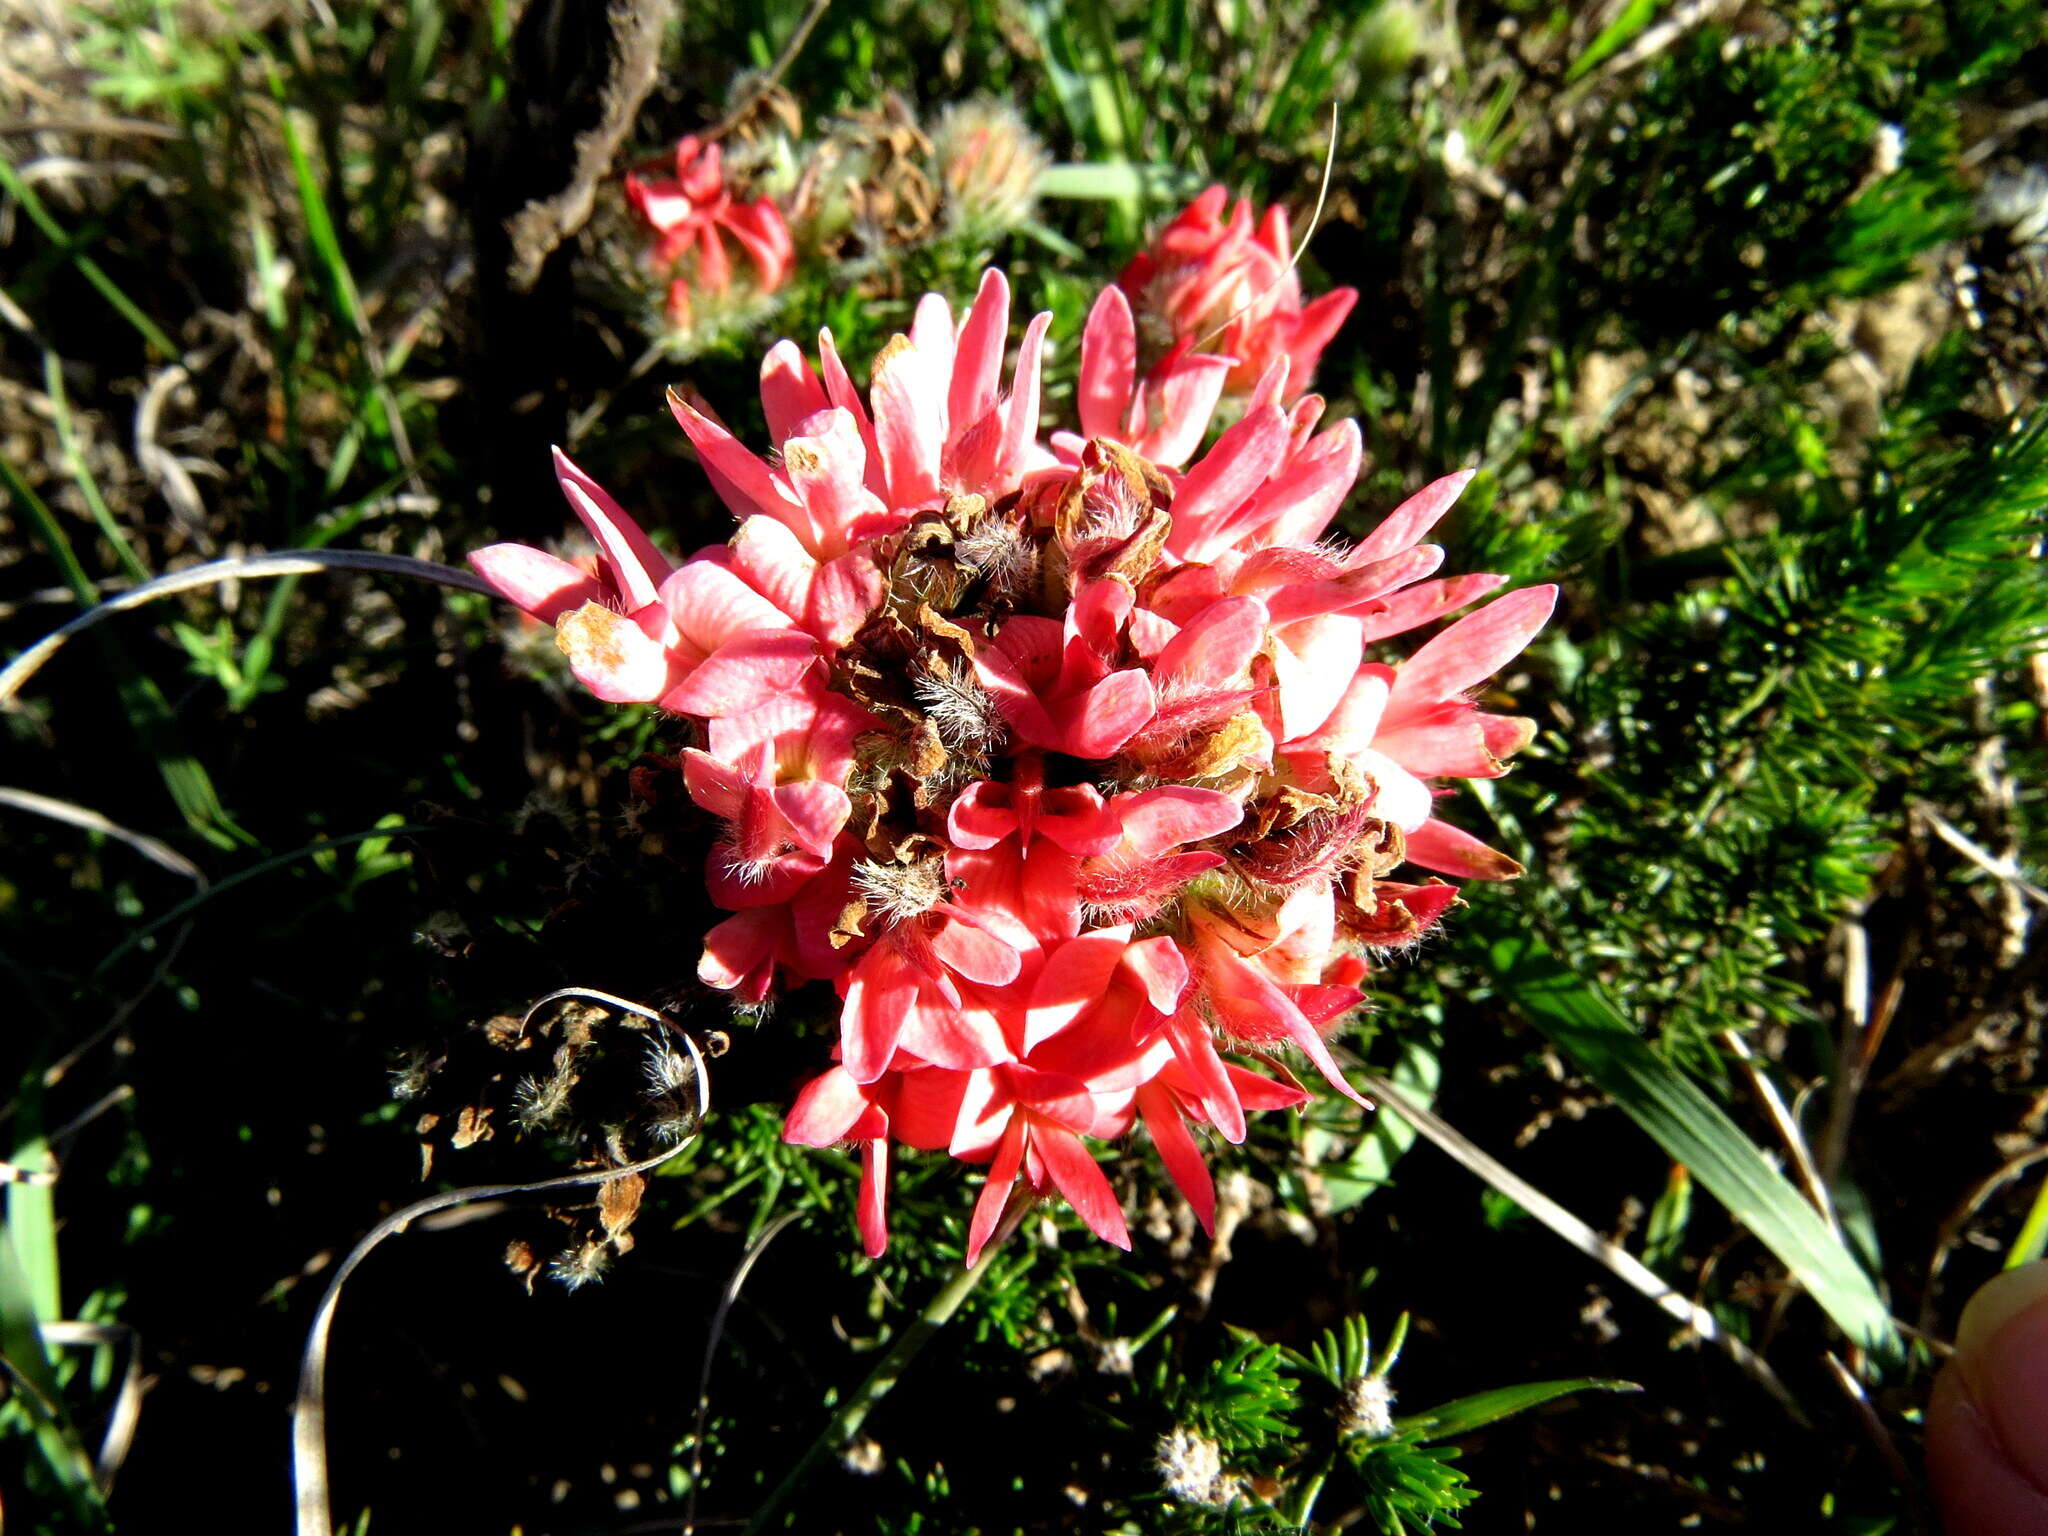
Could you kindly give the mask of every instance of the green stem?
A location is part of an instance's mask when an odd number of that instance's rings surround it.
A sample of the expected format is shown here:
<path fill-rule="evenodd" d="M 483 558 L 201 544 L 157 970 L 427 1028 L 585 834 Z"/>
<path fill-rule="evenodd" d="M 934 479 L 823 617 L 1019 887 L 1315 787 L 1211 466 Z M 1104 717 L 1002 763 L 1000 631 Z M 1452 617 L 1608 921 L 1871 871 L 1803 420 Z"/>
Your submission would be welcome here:
<path fill-rule="evenodd" d="M 1021 1224 L 1033 1201 L 1027 1197 L 1016 1197 L 973 1268 L 963 1264 L 914 1323 L 905 1330 L 852 1395 L 839 1407 L 826 1426 L 749 1522 L 743 1536 L 762 1536 L 790 1499 L 806 1485 L 824 1461 L 854 1439 L 871 1410 L 892 1389 L 927 1343 L 940 1331 L 992 1269 L 994 1256 Z"/>

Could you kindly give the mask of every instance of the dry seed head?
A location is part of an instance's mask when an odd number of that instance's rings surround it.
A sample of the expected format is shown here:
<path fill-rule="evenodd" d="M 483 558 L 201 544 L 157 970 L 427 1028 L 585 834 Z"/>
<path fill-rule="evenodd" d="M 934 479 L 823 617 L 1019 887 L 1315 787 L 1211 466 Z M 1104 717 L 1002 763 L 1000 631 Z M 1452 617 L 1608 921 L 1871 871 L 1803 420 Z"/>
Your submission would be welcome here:
<path fill-rule="evenodd" d="M 925 711 L 940 739 L 948 748 L 984 752 L 1000 743 L 1007 731 L 1001 715 L 967 663 L 955 658 L 942 658 L 917 673 L 912 682 L 913 697 Z"/>
<path fill-rule="evenodd" d="M 610 1262 L 611 1251 L 608 1241 L 593 1238 L 559 1254 L 547 1265 L 550 1276 L 571 1291 L 601 1280 Z"/>
<path fill-rule="evenodd" d="M 572 1071 L 561 1069 L 545 1080 L 532 1076 L 522 1078 L 515 1091 L 514 1116 L 522 1131 L 531 1131 L 553 1124 L 565 1112 L 570 1091 L 576 1078 Z"/>
<path fill-rule="evenodd" d="M 864 860 L 854 865 L 853 880 L 872 910 L 892 923 L 901 922 L 930 910 L 944 899 L 948 888 L 943 858 L 934 856 L 906 864 L 887 864 Z"/>
<path fill-rule="evenodd" d="M 1021 524 L 1001 515 L 988 515 L 955 540 L 952 551 L 956 562 L 988 580 L 994 596 L 1008 600 L 1029 587 L 1039 566 L 1039 551 Z"/>

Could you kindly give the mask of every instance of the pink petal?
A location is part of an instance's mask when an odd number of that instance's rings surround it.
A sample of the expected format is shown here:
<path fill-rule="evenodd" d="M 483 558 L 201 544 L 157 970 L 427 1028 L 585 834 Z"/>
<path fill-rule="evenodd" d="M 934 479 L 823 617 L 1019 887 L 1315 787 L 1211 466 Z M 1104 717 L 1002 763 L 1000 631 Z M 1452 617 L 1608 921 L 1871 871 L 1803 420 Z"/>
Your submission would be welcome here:
<path fill-rule="evenodd" d="M 1168 1025 L 1167 1037 L 1177 1060 L 1217 1131 L 1231 1144 L 1241 1144 L 1247 1133 L 1245 1115 L 1230 1072 L 1218 1053 L 1211 1028 L 1190 1008 L 1177 1013 Z"/>
<path fill-rule="evenodd" d="M 671 623 L 685 641 L 706 652 L 745 634 L 789 631 L 789 617 L 725 567 L 702 558 L 691 560 L 675 570 L 661 588 L 660 599 Z"/>
<path fill-rule="evenodd" d="M 1474 573 L 1421 584 L 1387 597 L 1376 607 L 1359 611 L 1368 642 L 1411 630 L 1477 600 L 1505 583 L 1506 576 Z"/>
<path fill-rule="evenodd" d="M 1141 859 L 1152 859 L 1184 844 L 1199 842 L 1234 829 L 1244 818 L 1241 802 L 1222 792 L 1187 786 L 1169 785 L 1114 797 L 1112 807 L 1122 822 L 1125 841 L 1133 855 Z"/>
<path fill-rule="evenodd" d="M 713 926 L 706 934 L 704 951 L 698 966 L 698 978 L 712 988 L 735 993 L 741 1002 L 758 1003 L 766 997 L 773 979 L 774 969 L 782 950 L 786 924 L 784 910 L 778 906 L 740 912 Z"/>
<path fill-rule="evenodd" d="M 1488 749 L 1482 717 L 1474 707 L 1460 700 L 1427 711 L 1413 712 L 1396 727 L 1383 728 L 1372 745 L 1418 777 L 1493 778 L 1504 772 L 1502 761 Z"/>
<path fill-rule="evenodd" d="M 816 646 L 809 636 L 793 630 L 744 634 L 720 647 L 689 673 L 684 680 L 661 696 L 662 707 L 675 712 L 711 717 L 741 712 L 761 705 L 778 692 L 795 687 L 817 660 Z"/>
<path fill-rule="evenodd" d="M 730 819 L 738 815 L 751 781 L 735 766 L 699 749 L 688 748 L 680 756 L 687 792 L 695 803 L 715 816 Z"/>
<path fill-rule="evenodd" d="M 1416 544 L 1448 512 L 1477 472 L 1468 470 L 1444 477 L 1428 485 L 1397 507 L 1367 538 L 1354 548 L 1347 560 L 1347 565 L 1358 566 L 1389 557 Z"/>
<path fill-rule="evenodd" d="M 902 509 L 937 500 L 940 490 L 940 471 L 946 437 L 945 378 L 929 355 L 899 335 L 886 345 L 875 360 L 871 390 L 877 439 L 888 488 L 885 499 L 891 507 Z"/>
<path fill-rule="evenodd" d="M 1341 615 L 1329 615 L 1296 622 L 1280 632 L 1270 652 L 1279 689 L 1280 739 L 1284 742 L 1297 740 L 1317 730 L 1328 720 L 1356 674 L 1363 655 L 1363 642 L 1358 621 Z"/>
<path fill-rule="evenodd" d="M 781 517 L 794 505 L 792 496 L 777 484 L 771 469 L 724 428 L 672 387 L 667 396 L 671 411 L 694 446 L 717 492 L 737 518 L 757 513 Z"/>
<path fill-rule="evenodd" d="M 558 448 L 551 449 L 560 488 L 574 511 L 596 539 L 629 610 L 650 604 L 659 586 L 673 567 L 631 517 L 594 481 Z"/>
<path fill-rule="evenodd" d="M 867 457 L 867 486 L 880 497 L 886 490 L 886 480 L 881 455 L 870 416 L 838 353 L 830 329 L 821 329 L 819 336 L 819 357 L 822 380 L 829 403 L 853 415 L 865 448 Z"/>
<path fill-rule="evenodd" d="M 782 441 L 783 469 L 805 512 L 800 518 L 784 517 L 809 537 L 804 540 L 811 553 L 822 559 L 845 553 L 857 525 L 887 510 L 866 486 L 866 451 L 854 417 L 844 410 L 831 408 L 802 419 L 795 434 Z"/>
<path fill-rule="evenodd" d="M 1345 420 L 1307 445 L 1258 497 L 1257 511 L 1229 530 L 1234 537 L 1255 535 L 1262 544 L 1308 544 L 1322 535 L 1357 479 L 1362 462 L 1362 441 L 1356 421 Z"/>
<path fill-rule="evenodd" d="M 1407 833 L 1406 850 L 1409 862 L 1440 873 L 1486 880 L 1503 880 L 1516 877 L 1524 871 L 1516 861 L 1488 847 L 1470 834 L 1433 817 Z"/>
<path fill-rule="evenodd" d="M 787 1143 L 817 1147 L 828 1146 L 842 1140 L 871 1105 L 869 1090 L 855 1081 L 842 1066 L 835 1065 L 803 1087 L 787 1115 L 782 1139 Z"/>
<path fill-rule="evenodd" d="M 858 1203 L 858 1223 L 866 1256 L 872 1259 L 879 1258 L 886 1250 L 888 1243 L 886 1216 L 889 1153 L 887 1140 L 881 1136 L 863 1142 L 863 1161 Z"/>
<path fill-rule="evenodd" d="M 1000 1143 L 975 1206 L 970 1223 L 965 1259 L 970 1268 L 976 1263 L 999 1223 L 1009 1198 L 1023 1157 L 1025 1128 L 1022 1118 L 1018 1117 L 1011 1122 Z"/>
<path fill-rule="evenodd" d="M 932 938 L 932 950 L 949 968 L 972 981 L 991 986 L 1005 986 L 1017 978 L 1022 959 L 1013 947 L 964 918 L 949 915 Z"/>
<path fill-rule="evenodd" d="M 1310 1095 L 1295 1084 L 1276 1081 L 1232 1064 L 1226 1064 L 1228 1075 L 1236 1098 L 1245 1109 L 1256 1111 L 1293 1108 L 1309 1102 Z"/>
<path fill-rule="evenodd" d="M 1010 1059 L 1010 1048 L 997 1021 L 984 1009 L 946 1001 L 936 989 L 924 990 L 899 1036 L 902 1048 L 941 1069 L 970 1070 L 987 1067 Z"/>
<path fill-rule="evenodd" d="M 1156 701 L 1150 681 L 1140 668 L 1112 673 L 1076 700 L 1078 717 L 1064 731 L 1064 750 L 1075 757 L 1098 759 L 1110 756 L 1134 735 L 1154 716 Z"/>
<path fill-rule="evenodd" d="M 1132 943 L 1124 950 L 1121 958 L 1123 966 L 1137 978 L 1151 1007 L 1161 1014 L 1172 1015 L 1178 1007 L 1189 981 L 1189 974 L 1186 957 L 1179 946 L 1172 938 L 1162 935 Z"/>
<path fill-rule="evenodd" d="M 776 343 L 763 360 L 760 379 L 760 392 L 771 440 L 777 444 L 782 443 L 803 419 L 827 408 L 829 402 L 824 389 L 793 342 L 785 339 Z"/>
<path fill-rule="evenodd" d="M 663 697 L 674 671 L 669 655 L 632 617 L 622 615 L 599 603 L 592 602 L 558 616 L 555 626 L 556 642 L 579 681 L 597 697 L 607 702 L 652 702 Z"/>
<path fill-rule="evenodd" d="M 1032 1144 L 1052 1181 L 1090 1230 L 1103 1240 L 1127 1251 L 1132 1247 L 1123 1215 L 1110 1184 L 1097 1163 L 1073 1132 L 1041 1122 L 1033 1125 Z"/>
<path fill-rule="evenodd" d="M 1122 438 L 1135 379 L 1136 337 L 1133 313 L 1122 289 L 1113 284 L 1103 290 L 1091 308 L 1082 339 L 1080 376 L 1076 400 L 1082 434 L 1088 438 Z"/>
<path fill-rule="evenodd" d="M 1004 449 L 1000 461 L 1005 477 L 1020 474 L 1039 430 L 1041 369 L 1044 341 L 1051 319 L 1051 312 L 1040 312 L 1029 323 L 1019 349 L 1011 393 L 1005 411 Z"/>
<path fill-rule="evenodd" d="M 936 292 L 926 292 L 915 306 L 910 334 L 911 343 L 933 363 L 935 375 L 950 380 L 954 364 L 956 335 L 951 310 L 945 298 Z"/>
<path fill-rule="evenodd" d="M 1105 854 L 1115 848 L 1122 839 L 1121 825 L 1097 791 L 1091 785 L 1077 785 L 1043 791 L 1035 830 L 1069 853 L 1084 856 Z"/>
<path fill-rule="evenodd" d="M 833 784 L 808 780 L 781 785 L 771 791 L 776 808 L 782 813 L 790 831 L 800 845 L 822 858 L 829 858 L 835 840 L 851 814 L 851 802 L 844 790 Z"/>
<path fill-rule="evenodd" d="M 1031 991 L 1025 1025 L 1023 1050 L 1027 1053 L 1068 1026 L 1103 998 L 1131 937 L 1131 927 L 1123 925 L 1093 931 L 1067 941 L 1050 950 Z"/>
<path fill-rule="evenodd" d="M 987 781 L 977 781 L 969 785 L 956 796 L 948 813 L 948 839 L 955 847 L 974 850 L 991 848 L 1018 830 L 1018 818 L 1007 802 L 1007 787 Z"/>
<path fill-rule="evenodd" d="M 1323 295 L 1303 307 L 1297 318 L 1294 332 L 1288 343 L 1288 353 L 1296 362 L 1296 382 L 1303 387 L 1310 382 L 1320 353 L 1341 327 L 1359 297 L 1355 289 L 1344 287 Z"/>
<path fill-rule="evenodd" d="M 1556 603 L 1557 587 L 1547 584 L 1514 592 L 1455 622 L 1398 667 L 1388 710 L 1390 719 L 1408 708 L 1448 698 L 1489 678 L 1520 654 L 1549 618 Z"/>
<path fill-rule="evenodd" d="M 1265 639 L 1267 607 L 1255 597 L 1233 597 L 1212 605 L 1180 630 L 1154 660 L 1152 671 L 1156 682 L 1226 688 L 1238 681 Z"/>
<path fill-rule="evenodd" d="M 1232 358 L 1206 353 L 1188 354 L 1166 371 L 1149 376 L 1139 388 L 1145 413 L 1158 423 L 1131 445 L 1160 466 L 1178 468 L 1198 449 L 1210 425 L 1233 366 Z"/>
<path fill-rule="evenodd" d="M 1214 1235 L 1215 1189 L 1209 1170 L 1169 1093 L 1155 1084 L 1137 1090 L 1137 1104 L 1164 1166 L 1190 1204 L 1205 1233 Z"/>
<path fill-rule="evenodd" d="M 1285 416 L 1275 407 L 1249 414 L 1225 432 L 1213 447 L 1186 473 L 1172 507 L 1173 527 L 1168 540 L 1168 550 L 1181 560 L 1201 558 L 1213 534 L 1214 527 L 1244 504 L 1273 473 L 1286 449 L 1288 437 Z"/>
<path fill-rule="evenodd" d="M 514 543 L 499 543 L 471 552 L 466 560 L 496 592 L 527 614 L 551 625 L 563 613 L 593 602 L 602 605 L 610 591 L 603 582 L 582 569 L 541 550 Z"/>
<path fill-rule="evenodd" d="M 961 328 L 954 357 L 948 404 L 949 419 L 954 436 L 983 420 L 996 403 L 1007 336 L 1010 296 L 1007 280 L 999 269 L 989 268 L 983 275 L 977 296 Z"/>
<path fill-rule="evenodd" d="M 1059 748 L 1063 738 L 1018 664 L 1000 637 L 996 645 L 980 649 L 973 659 L 977 677 L 1009 727 L 1026 742 L 1043 747 Z M 1029 619 L 1014 619 L 1004 627 L 1004 637 Z M 1050 621 L 1036 621 L 1050 626 Z"/>
<path fill-rule="evenodd" d="M 1225 947 L 1213 943 L 1205 947 L 1205 958 L 1209 960 L 1208 995 L 1220 1023 L 1230 1032 L 1253 1042 L 1287 1041 L 1303 1051 L 1332 1087 L 1367 1108 L 1373 1107 L 1344 1078 L 1326 1043 L 1292 997 L 1254 965 L 1230 953 Z"/>
<path fill-rule="evenodd" d="M 1349 754 L 1354 764 L 1376 787 L 1370 810 L 1376 818 L 1394 823 L 1411 835 L 1430 818 L 1434 798 L 1426 785 L 1394 760 L 1371 748 L 1353 748 Z"/>
<path fill-rule="evenodd" d="M 902 1030 L 917 1002 L 919 988 L 916 974 L 891 945 L 879 944 L 865 953 L 847 978 L 841 1017 L 841 1044 L 844 1068 L 856 1083 L 871 1083 L 887 1070 Z"/>

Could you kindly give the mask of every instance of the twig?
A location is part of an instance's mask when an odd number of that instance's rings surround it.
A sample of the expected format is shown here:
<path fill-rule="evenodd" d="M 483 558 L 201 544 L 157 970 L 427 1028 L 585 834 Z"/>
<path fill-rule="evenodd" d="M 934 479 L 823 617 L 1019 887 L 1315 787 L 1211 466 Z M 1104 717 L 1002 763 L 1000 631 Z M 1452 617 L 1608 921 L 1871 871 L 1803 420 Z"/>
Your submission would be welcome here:
<path fill-rule="evenodd" d="M 487 584 L 469 572 L 435 562 L 373 552 L 310 549 L 225 559 L 169 574 L 141 584 L 82 613 L 68 623 L 25 649 L 0 674 L 0 706 L 11 700 L 23 686 L 71 637 L 119 613 L 145 605 L 161 597 L 230 580 L 313 574 L 334 570 L 359 570 L 412 577 L 487 595 L 495 595 Z"/>
<path fill-rule="evenodd" d="M 207 876 L 185 856 L 154 837 L 120 826 L 100 813 L 73 803 L 10 787 L 0 787 L 0 805 L 7 805 L 113 838 L 126 844 L 163 869 L 192 880 L 203 891 L 208 885 Z"/>
<path fill-rule="evenodd" d="M 1984 871 L 2037 904 L 2048 908 L 2048 891 L 2026 879 L 2011 860 L 1999 858 L 1971 839 L 1924 802 L 1913 802 L 1912 808 L 1942 840 Z"/>
<path fill-rule="evenodd" d="M 1871 1403 L 1863 1386 L 1845 1363 L 1830 1352 L 1823 1356 L 1832 1377 L 1848 1399 L 1857 1421 L 1890 1470 L 1896 1486 L 1907 1491 L 1914 1504 L 1914 1523 L 1917 1529 L 1926 1530 L 1925 1511 L 1920 1508 L 1919 1481 L 1912 1472 L 1894 1437 Z"/>
<path fill-rule="evenodd" d="M 1729 0 L 1690 0 L 1675 10 L 1669 18 L 1647 29 L 1632 43 L 1609 60 L 1600 73 L 1610 78 L 1630 70 L 1668 48 L 1686 33 L 1710 19 L 1728 6 Z"/>
<path fill-rule="evenodd" d="M 1796 1118 L 1776 1086 L 1763 1071 L 1747 1043 L 1736 1030 L 1724 1030 L 1719 1037 L 1721 1043 L 1740 1063 L 1749 1082 L 1786 1147 L 1795 1171 L 1810 1202 L 1839 1236 L 1839 1221 L 1831 1196 L 1816 1167 Z"/>
<path fill-rule="evenodd" d="M 1926 1272 L 1926 1282 L 1917 1326 L 1925 1332 L 1933 1333 L 1939 1278 L 1962 1228 L 1997 1190 L 2036 1164 L 2048 1159 L 2048 1146 L 2036 1147 L 2009 1160 L 1977 1184 L 1942 1222 Z"/>
<path fill-rule="evenodd" d="M 176 141 L 184 135 L 180 129 L 167 124 L 131 119 L 46 117 L 46 118 L 0 120 L 0 135 L 9 136 L 48 133 L 60 133 L 88 136 L 92 135 L 142 137 Z"/>
<path fill-rule="evenodd" d="M 647 374 L 666 354 L 665 348 L 658 342 L 645 349 L 631 366 L 623 380 L 612 390 L 601 392 L 587 408 L 572 417 L 566 429 L 565 447 L 571 450 L 576 449 L 582 439 L 609 409 L 619 395 Z"/>
<path fill-rule="evenodd" d="M 702 136 L 710 141 L 720 139 L 742 121 L 778 82 L 792 65 L 818 22 L 829 7 L 830 0 L 812 0 L 788 41 L 764 74 L 758 76 L 736 104 Z"/>
<path fill-rule="evenodd" d="M 1810 1423 L 1772 1367 L 1741 1340 L 1724 1330 L 1710 1312 L 1675 1291 L 1636 1257 L 1600 1235 L 1595 1229 L 1505 1167 L 1441 1119 L 1409 1101 L 1395 1084 L 1376 1074 L 1362 1074 L 1358 1080 L 1362 1088 L 1415 1127 L 1417 1131 L 1462 1165 L 1507 1196 L 1560 1237 L 1644 1295 L 1668 1315 L 1719 1346 L 1803 1428 Z"/>
<path fill-rule="evenodd" d="M 1824 1187 L 1831 1183 L 1846 1157 L 1849 1129 L 1856 1103 L 1867 1074 L 1871 1012 L 1868 935 L 1859 915 L 1846 918 L 1836 927 L 1842 941 L 1841 1020 L 1829 1098 L 1829 1112 L 1823 1127 L 1818 1158 L 1818 1173 Z"/>

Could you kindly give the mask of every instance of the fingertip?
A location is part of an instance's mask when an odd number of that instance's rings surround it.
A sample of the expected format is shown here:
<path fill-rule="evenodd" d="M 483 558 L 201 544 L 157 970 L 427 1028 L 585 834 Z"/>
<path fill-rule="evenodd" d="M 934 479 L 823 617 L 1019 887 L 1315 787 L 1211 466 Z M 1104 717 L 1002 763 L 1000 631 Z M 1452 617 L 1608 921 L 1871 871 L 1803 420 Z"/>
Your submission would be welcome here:
<path fill-rule="evenodd" d="M 1945 1536 L 2048 1536 L 2048 1496 L 2013 1463 L 2004 1443 L 1973 1399 L 1957 1360 L 1949 1362 L 1938 1376 L 1927 1413 L 1927 1473 L 1940 1508 Z"/>

